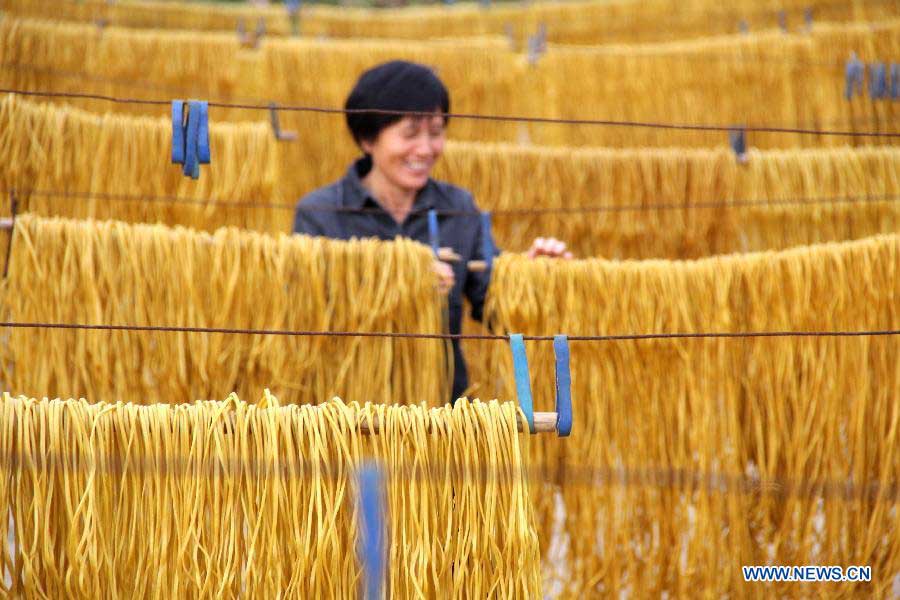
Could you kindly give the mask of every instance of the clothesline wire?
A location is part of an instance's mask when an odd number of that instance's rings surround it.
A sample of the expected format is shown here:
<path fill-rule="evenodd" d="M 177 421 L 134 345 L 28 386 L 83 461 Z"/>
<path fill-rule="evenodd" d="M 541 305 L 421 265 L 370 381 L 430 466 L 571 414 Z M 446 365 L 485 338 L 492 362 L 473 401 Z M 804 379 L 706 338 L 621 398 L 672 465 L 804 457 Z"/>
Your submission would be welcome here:
<path fill-rule="evenodd" d="M 873 480 L 864 482 L 830 479 L 798 479 L 775 476 L 741 475 L 704 470 L 655 466 L 642 468 L 595 466 L 565 463 L 549 465 L 534 464 L 517 469 L 474 464 L 434 466 L 402 462 L 394 465 L 382 465 L 386 478 L 404 483 L 452 479 L 481 482 L 523 480 L 570 486 L 612 487 L 617 486 L 666 488 L 678 491 L 786 497 L 798 497 L 852 500 L 882 498 L 891 502 L 900 501 L 900 484 Z M 224 461 L 216 457 L 201 459 L 181 454 L 159 454 L 138 459 L 132 456 L 126 461 L 118 454 L 104 455 L 101 461 L 88 462 L 87 456 L 74 453 L 49 452 L 30 464 L 39 471 L 61 470 L 119 475 L 126 472 L 135 475 L 162 473 L 169 476 L 218 477 L 224 475 L 247 475 L 293 479 L 313 477 L 326 480 L 336 480 L 352 476 L 352 469 L 326 461 L 317 461 L 302 457 L 280 458 L 276 460 L 246 459 Z M 6 455 L 5 465 L 14 469 L 25 461 L 21 454 L 13 452 Z M 219 424 L 227 431 L 233 427 L 226 412 L 221 415 Z M 291 405 L 284 405 L 279 409 L 288 409 Z M 366 421 L 363 416 L 358 423 Z"/>
<path fill-rule="evenodd" d="M 477 114 L 471 113 L 445 113 L 447 118 L 505 122 L 598 126 L 645 128 L 671 130 L 731 132 L 735 131 L 833 136 L 889 138 L 900 138 L 900 132 L 858 131 L 843 131 L 774 126 L 761 126 L 737 124 L 729 125 L 720 125 L 654 122 L 650 121 L 625 121 L 594 119 L 575 119 Z M 70 98 L 100 100 L 113 103 L 164 106 L 169 106 L 172 100 L 161 100 L 130 98 L 121 98 L 98 94 L 63 92 L 35 91 L 1 88 L 0 93 L 39 97 Z M 294 105 L 279 105 L 273 110 L 296 112 L 305 112 L 327 114 L 369 114 L 399 116 L 430 116 L 432 112 L 371 109 L 352 109 Z M 243 104 L 214 101 L 208 101 L 209 107 L 272 111 L 274 106 L 268 104 Z"/>
<path fill-rule="evenodd" d="M 776 198 L 740 199 L 678 203 L 674 202 L 662 203 L 600 204 L 565 207 L 542 207 L 498 208 L 488 211 L 495 215 L 522 216 L 556 214 L 577 214 L 595 212 L 622 212 L 664 210 L 769 207 L 792 205 L 809 205 L 893 202 L 900 200 L 900 194 L 868 194 L 864 195 L 840 195 L 820 197 L 804 196 Z M 29 188 L 4 188 L 0 192 L 7 195 L 14 191 L 21 197 L 34 196 L 63 199 L 99 200 L 125 203 L 134 202 L 167 203 L 227 208 L 251 208 L 294 211 L 298 209 L 309 212 L 367 213 L 380 213 L 382 209 L 371 207 L 301 206 L 295 203 L 248 201 L 235 201 L 220 199 L 199 199 L 168 195 L 136 194 L 119 194 L 99 192 L 60 191 Z M 439 216 L 474 216 L 482 214 L 478 211 L 435 209 Z M 425 212 L 414 208 L 410 214 L 417 214 Z"/>
<path fill-rule="evenodd" d="M 205 95 L 206 91 L 184 86 L 177 87 L 168 85 L 146 85 L 135 81 L 90 75 L 74 71 L 67 71 L 23 63 L 0 63 L 0 68 L 18 72 L 36 73 L 56 77 L 82 80 L 121 86 L 137 90 L 169 94 L 180 97 L 184 96 L 197 97 Z M 881 119 L 871 116 L 855 117 L 851 119 L 836 119 L 829 121 L 817 122 L 817 126 L 832 127 L 853 127 L 860 124 L 869 125 L 876 123 Z M 232 99 L 243 104 L 252 104 L 265 101 L 259 98 L 232 97 Z M 834 67 L 844 69 L 842 65 L 806 63 L 812 66 Z M 271 111 L 272 102 L 267 102 Z M 759 61 L 751 58 L 746 60 Z"/>
<path fill-rule="evenodd" d="M 46 322 L 18 322 L 6 321 L 0 323 L 0 328 L 79 330 L 190 333 L 250 335 L 268 335 L 298 337 L 350 337 L 407 339 L 510 341 L 508 336 L 496 334 L 465 334 L 431 333 L 341 331 L 292 330 L 149 325 L 93 324 Z M 694 332 L 594 335 L 568 335 L 568 340 L 574 342 L 592 342 L 676 339 L 725 339 L 791 337 L 864 337 L 900 335 L 900 330 L 850 330 L 844 331 L 762 331 L 740 332 Z M 525 341 L 554 341 L 555 335 L 523 335 Z"/>

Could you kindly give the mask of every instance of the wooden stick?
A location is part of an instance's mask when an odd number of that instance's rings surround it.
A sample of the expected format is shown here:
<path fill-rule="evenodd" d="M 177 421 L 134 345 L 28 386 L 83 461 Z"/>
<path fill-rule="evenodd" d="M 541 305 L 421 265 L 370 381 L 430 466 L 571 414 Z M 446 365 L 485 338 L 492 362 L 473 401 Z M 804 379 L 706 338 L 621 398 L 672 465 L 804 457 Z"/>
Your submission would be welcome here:
<path fill-rule="evenodd" d="M 555 433 L 558 416 L 556 412 L 536 412 L 534 415 L 535 433 Z M 359 430 L 365 434 L 377 434 L 381 431 L 377 420 L 373 420 L 370 427 L 369 423 L 365 421 L 358 422 Z M 527 424 L 519 418 L 517 420 L 518 430 L 521 432 L 527 432 Z"/>
<path fill-rule="evenodd" d="M 467 266 L 468 271 L 473 272 L 483 272 L 487 271 L 487 262 L 482 260 L 471 260 L 473 261 L 468 261 Z"/>
<path fill-rule="evenodd" d="M 444 262 L 458 262 L 461 260 L 461 256 L 455 252 L 452 248 L 448 247 L 442 247 L 438 249 L 438 259 Z"/>
<path fill-rule="evenodd" d="M 441 247 L 438 251 L 438 259 L 444 262 L 455 263 L 461 261 L 461 256 L 449 247 Z M 487 270 L 487 265 L 486 261 L 480 260 L 467 261 L 467 269 L 471 272 L 483 272 Z"/>

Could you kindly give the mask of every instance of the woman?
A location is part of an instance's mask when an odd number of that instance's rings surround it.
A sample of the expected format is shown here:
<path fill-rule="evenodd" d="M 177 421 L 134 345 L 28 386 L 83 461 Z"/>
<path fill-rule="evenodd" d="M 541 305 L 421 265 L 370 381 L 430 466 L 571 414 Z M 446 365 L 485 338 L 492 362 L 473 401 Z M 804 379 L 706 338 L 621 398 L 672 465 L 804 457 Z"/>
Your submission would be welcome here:
<path fill-rule="evenodd" d="M 468 273 L 466 266 L 469 260 L 482 260 L 481 228 L 472 194 L 462 188 L 431 179 L 430 173 L 443 151 L 450 101 L 447 89 L 430 68 L 406 61 L 393 61 L 372 68 L 360 77 L 344 106 L 349 110 L 366 109 L 423 113 L 410 116 L 356 112 L 347 112 L 346 118 L 351 134 L 364 155 L 351 165 L 343 178 L 304 197 L 297 208 L 293 232 L 342 239 L 373 237 L 389 241 L 400 235 L 429 244 L 427 211 L 434 208 L 439 214 L 440 245 L 453 249 L 462 259 L 452 264 L 435 260 L 435 267 L 441 291 L 448 294 L 450 333 L 460 333 L 463 293 L 470 300 L 473 318 L 481 321 L 490 273 Z M 571 258 L 564 243 L 552 238 L 537 238 L 528 253 L 529 257 L 546 256 Z M 467 371 L 458 340 L 453 340 L 454 361 L 453 400 L 462 395 L 468 384 Z"/>

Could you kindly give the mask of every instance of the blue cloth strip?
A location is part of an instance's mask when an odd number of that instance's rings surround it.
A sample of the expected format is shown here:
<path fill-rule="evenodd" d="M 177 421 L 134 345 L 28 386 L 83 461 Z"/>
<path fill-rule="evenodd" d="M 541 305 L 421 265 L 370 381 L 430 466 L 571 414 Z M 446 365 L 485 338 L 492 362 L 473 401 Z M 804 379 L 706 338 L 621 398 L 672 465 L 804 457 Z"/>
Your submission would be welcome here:
<path fill-rule="evenodd" d="M 864 64 L 854 56 L 846 62 L 845 71 L 845 99 L 850 101 L 857 92 L 861 96 L 864 76 Z"/>
<path fill-rule="evenodd" d="M 360 500 L 361 529 L 359 539 L 360 558 L 363 568 L 365 593 L 361 597 L 371 600 L 381 600 L 385 567 L 385 532 L 386 528 L 383 502 L 384 494 L 382 473 L 375 464 L 366 464 L 361 469 L 358 476 Z"/>
<path fill-rule="evenodd" d="M 730 143 L 735 154 L 739 156 L 746 153 L 746 138 L 744 129 L 734 129 L 729 132 Z"/>
<path fill-rule="evenodd" d="M 533 402 L 530 381 L 530 377 L 524 340 L 522 334 L 510 334 L 509 338 L 512 355 L 518 402 L 527 420 L 530 434 L 535 432 Z"/>
<path fill-rule="evenodd" d="M 439 246 L 439 230 L 437 213 L 435 209 L 430 209 L 427 214 L 429 241 L 435 256 L 438 256 Z"/>
<path fill-rule="evenodd" d="M 884 63 L 874 63 L 870 65 L 869 91 L 870 97 L 872 100 L 884 98 L 887 94 L 887 71 Z"/>
<path fill-rule="evenodd" d="M 481 223 L 482 229 L 481 233 L 482 237 L 482 253 L 486 262 L 488 270 L 492 269 L 492 264 L 495 252 L 495 248 L 492 236 L 492 228 L 491 215 L 490 211 L 483 211 L 481 214 Z"/>
<path fill-rule="evenodd" d="M 182 100 L 173 100 L 171 105 L 172 127 L 172 162 L 175 164 L 183 164 L 185 159 L 185 132 L 183 122 L 183 110 L 184 104 Z"/>
<path fill-rule="evenodd" d="M 557 414 L 557 432 L 559 437 L 566 437 L 570 435 L 573 421 L 571 392 L 570 356 L 567 335 L 556 335 L 553 342 L 555 355 L 556 408 Z"/>
<path fill-rule="evenodd" d="M 196 179 L 198 174 L 197 165 L 199 164 L 198 157 L 199 109 L 196 105 L 195 101 L 189 101 L 188 110 L 189 108 L 187 131 L 185 139 L 186 146 L 183 173 Z"/>
<path fill-rule="evenodd" d="M 900 98 L 900 64 L 895 63 L 890 66 L 891 94 L 891 98 L 896 99 Z"/>
<path fill-rule="evenodd" d="M 204 101 L 196 101 L 195 104 L 199 110 L 199 126 L 197 146 L 198 152 L 198 159 L 201 164 L 210 164 L 210 142 L 209 137 L 208 108 L 208 102 Z"/>

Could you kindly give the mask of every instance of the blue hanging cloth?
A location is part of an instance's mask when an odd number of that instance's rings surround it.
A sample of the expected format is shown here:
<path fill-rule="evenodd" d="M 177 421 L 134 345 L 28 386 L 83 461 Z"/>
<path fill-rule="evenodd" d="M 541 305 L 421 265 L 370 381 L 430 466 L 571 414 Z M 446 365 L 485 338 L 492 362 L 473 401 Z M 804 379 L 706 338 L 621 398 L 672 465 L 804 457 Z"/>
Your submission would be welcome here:
<path fill-rule="evenodd" d="M 555 335 L 554 340 L 556 401 L 557 421 L 557 433 L 559 437 L 566 437 L 570 435 L 573 421 L 571 389 L 570 356 L 567 335 Z"/>
<path fill-rule="evenodd" d="M 184 101 L 180 100 L 173 100 L 171 106 L 172 128 L 172 164 L 184 164 L 185 156 L 185 131 L 183 109 L 184 111 Z"/>
<path fill-rule="evenodd" d="M 514 373 L 516 385 L 518 401 L 520 407 L 525 415 L 530 433 L 535 433 L 534 414 L 532 394 L 530 382 L 530 376 L 524 340 L 522 334 L 511 334 L 509 337 L 513 361 Z"/>
<path fill-rule="evenodd" d="M 734 129 L 729 131 L 729 138 L 730 144 L 736 156 L 740 159 L 746 155 L 746 134 L 744 128 Z"/>
<path fill-rule="evenodd" d="M 171 108 L 172 128 L 172 163 L 183 165 L 183 174 L 197 180 L 200 172 L 199 164 L 210 164 L 210 153 L 208 111 L 208 103 L 204 101 L 197 101 L 193 100 L 186 103 L 182 100 L 173 100 Z M 185 105 L 187 109 L 187 118 L 185 119 Z"/>
<path fill-rule="evenodd" d="M 368 600 L 383 600 L 383 582 L 386 564 L 385 555 L 385 547 L 386 529 L 384 503 L 384 484 L 382 472 L 374 463 L 368 463 L 360 469 L 358 476 L 361 521 L 360 525 L 359 548 L 360 560 L 363 566 L 364 590 L 362 597 Z"/>
<path fill-rule="evenodd" d="M 890 70 L 890 77 L 891 81 L 890 88 L 890 93 L 891 99 L 896 99 L 900 98 L 900 64 L 892 63 Z"/>
<path fill-rule="evenodd" d="M 437 213 L 435 209 L 430 209 L 427 214 L 428 229 L 429 237 L 429 242 L 435 256 L 438 256 L 440 243 L 439 236 L 439 229 Z"/>
<path fill-rule="evenodd" d="M 199 119 L 197 145 L 198 153 L 198 157 L 200 164 L 210 164 L 210 145 L 209 134 L 208 111 L 208 102 L 204 101 L 194 101 L 192 104 L 192 112 L 196 109 Z"/>
<path fill-rule="evenodd" d="M 194 179 L 199 178 L 199 163 L 198 144 L 200 125 L 200 121 L 197 114 L 197 108 L 194 101 L 189 101 L 189 109 L 187 127 L 185 138 L 185 156 L 183 168 L 183 174 Z"/>
<path fill-rule="evenodd" d="M 887 96 L 887 71 L 884 63 L 874 63 L 870 65 L 869 92 L 870 98 L 874 100 L 883 98 Z"/>
<path fill-rule="evenodd" d="M 845 69 L 845 99 L 849 101 L 857 93 L 861 95 L 863 91 L 864 69 L 864 65 L 857 57 L 855 53 L 853 53 L 847 63 Z"/>

